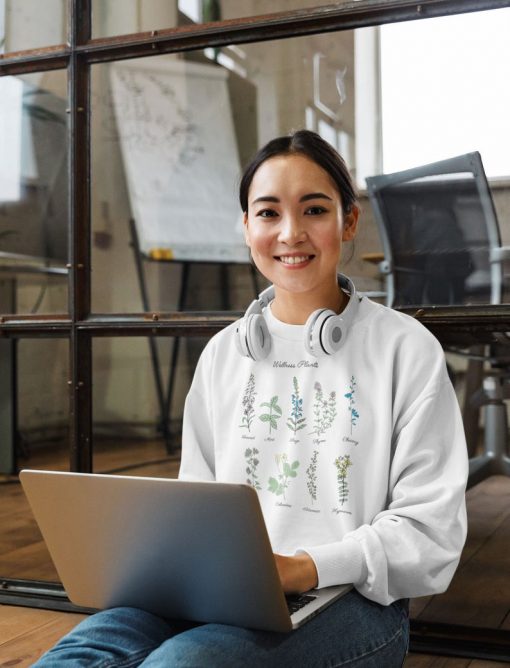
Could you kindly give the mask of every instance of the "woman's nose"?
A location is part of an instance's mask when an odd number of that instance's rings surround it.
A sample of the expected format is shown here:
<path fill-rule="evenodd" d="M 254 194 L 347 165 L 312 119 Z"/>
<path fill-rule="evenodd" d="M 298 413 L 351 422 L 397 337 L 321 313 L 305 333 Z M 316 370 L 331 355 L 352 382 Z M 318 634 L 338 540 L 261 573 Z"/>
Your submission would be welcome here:
<path fill-rule="evenodd" d="M 294 244 L 303 240 L 306 234 L 302 221 L 299 218 L 289 214 L 282 219 L 280 228 L 279 239 L 281 241 L 288 244 Z"/>

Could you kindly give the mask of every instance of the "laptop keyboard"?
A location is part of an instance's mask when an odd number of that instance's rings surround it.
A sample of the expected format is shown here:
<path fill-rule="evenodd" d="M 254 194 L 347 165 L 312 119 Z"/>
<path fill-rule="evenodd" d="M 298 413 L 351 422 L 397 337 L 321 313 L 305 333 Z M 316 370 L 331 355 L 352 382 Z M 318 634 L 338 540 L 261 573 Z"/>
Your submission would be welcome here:
<path fill-rule="evenodd" d="M 308 604 L 316 599 L 316 597 L 311 595 L 301 595 L 297 594 L 295 595 L 287 595 L 286 597 L 289 614 L 291 615 L 304 607 Z"/>

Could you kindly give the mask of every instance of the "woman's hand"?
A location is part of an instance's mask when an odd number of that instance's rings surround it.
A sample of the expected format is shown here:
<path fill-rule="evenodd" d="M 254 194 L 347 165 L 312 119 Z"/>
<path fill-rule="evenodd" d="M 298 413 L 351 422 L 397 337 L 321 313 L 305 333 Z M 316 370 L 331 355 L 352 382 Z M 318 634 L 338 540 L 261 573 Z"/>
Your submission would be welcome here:
<path fill-rule="evenodd" d="M 308 554 L 304 553 L 293 556 L 274 555 L 278 572 L 284 593 L 289 594 L 301 593 L 317 587 L 318 583 L 318 577 L 316 568 L 314 562 Z"/>

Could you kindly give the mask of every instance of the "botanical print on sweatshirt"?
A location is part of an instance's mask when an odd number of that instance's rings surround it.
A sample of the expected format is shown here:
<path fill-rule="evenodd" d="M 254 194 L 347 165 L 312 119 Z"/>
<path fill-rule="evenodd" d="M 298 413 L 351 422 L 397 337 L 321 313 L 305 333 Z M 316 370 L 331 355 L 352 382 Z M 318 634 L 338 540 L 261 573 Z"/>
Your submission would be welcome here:
<path fill-rule="evenodd" d="M 385 606 L 400 597 L 423 596 L 443 591 L 451 578 L 466 535 L 465 488 L 468 466 L 461 417 L 440 344 L 417 320 L 363 298 L 356 320 L 349 329 L 340 352 L 314 359 L 304 349 L 302 328 L 277 321 L 266 308 L 264 314 L 271 337 L 271 351 L 266 359 L 256 362 L 238 355 L 235 346 L 236 324 L 227 327 L 210 340 L 199 361 L 185 405 L 180 479 L 249 484 L 256 490 L 273 551 L 286 556 L 305 550 L 315 562 L 321 587 L 355 581 L 359 593 Z M 426 466 L 409 466 L 410 462 L 426 462 Z"/>
<path fill-rule="evenodd" d="M 253 446 L 243 448 L 247 483 L 253 486 L 259 493 L 274 495 L 276 504 L 282 507 L 292 507 L 294 499 L 302 498 L 302 491 L 297 496 L 297 490 L 306 487 L 307 501 L 301 510 L 318 514 L 326 508 L 321 488 L 335 489 L 335 506 L 327 512 L 348 513 L 349 497 L 349 469 L 354 463 L 348 451 L 359 442 L 350 438 L 359 418 L 356 393 L 357 385 L 354 375 L 339 380 L 337 388 L 324 391 L 320 373 L 315 371 L 305 379 L 297 373 L 289 374 L 289 367 L 280 364 L 276 373 L 281 383 L 260 390 L 267 400 L 256 402 L 255 397 L 260 396 L 257 377 L 252 370 L 244 385 L 244 390 L 240 400 L 240 418 L 238 426 L 244 439 L 249 438 L 255 441 Z M 339 412 L 338 397 L 342 397 L 348 404 L 347 414 Z M 338 453 L 338 431 L 349 434 L 341 442 L 344 452 Z M 326 461 L 330 461 L 329 470 L 324 469 Z M 323 468 L 318 464 L 322 454 Z M 342 387 L 348 387 L 348 392 L 343 391 Z M 325 475 L 331 479 L 324 480 Z"/>

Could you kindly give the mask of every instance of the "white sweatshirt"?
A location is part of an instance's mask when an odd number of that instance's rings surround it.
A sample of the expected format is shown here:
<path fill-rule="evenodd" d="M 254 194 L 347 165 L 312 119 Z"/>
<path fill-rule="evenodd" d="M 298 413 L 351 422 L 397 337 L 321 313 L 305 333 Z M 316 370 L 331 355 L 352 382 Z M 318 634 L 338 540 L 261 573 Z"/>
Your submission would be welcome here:
<path fill-rule="evenodd" d="M 250 483 L 258 492 L 273 550 L 288 556 L 305 550 L 316 564 L 320 587 L 351 582 L 362 595 L 384 605 L 398 599 L 444 592 L 454 574 L 466 536 L 465 488 L 468 466 L 463 427 L 456 397 L 447 374 L 443 351 L 435 338 L 416 320 L 363 298 L 341 349 L 334 356 L 315 358 L 306 353 L 303 341 L 304 326 L 283 324 L 273 316 L 270 307 L 263 310 L 273 341 L 268 358 L 258 362 L 240 356 L 235 347 L 235 323 L 213 337 L 201 356 L 185 406 L 180 479 Z"/>

